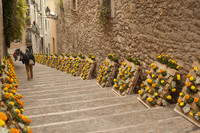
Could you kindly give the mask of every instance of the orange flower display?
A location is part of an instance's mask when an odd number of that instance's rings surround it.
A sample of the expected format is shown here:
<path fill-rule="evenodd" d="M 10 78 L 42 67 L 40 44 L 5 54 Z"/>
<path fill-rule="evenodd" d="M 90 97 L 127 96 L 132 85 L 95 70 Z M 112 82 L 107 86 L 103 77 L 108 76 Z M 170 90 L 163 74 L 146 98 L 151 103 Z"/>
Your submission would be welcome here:
<path fill-rule="evenodd" d="M 191 74 L 187 74 L 187 78 L 190 78 L 191 76 Z"/>
<path fill-rule="evenodd" d="M 0 119 L 4 121 L 8 120 L 7 119 L 6 113 L 5 115 L 3 112 L 0 112 Z"/>
<path fill-rule="evenodd" d="M 185 86 L 190 87 L 191 86 L 191 82 L 189 82 L 185 84 L 187 85 Z"/>
<path fill-rule="evenodd" d="M 182 102 L 182 99 L 178 99 L 177 101 L 178 103 Z"/>
<path fill-rule="evenodd" d="M 10 129 L 10 132 L 13 133 L 20 133 L 20 131 L 18 129 L 14 128 Z"/>
<path fill-rule="evenodd" d="M 185 99 L 188 100 L 189 99 L 189 95 L 185 95 Z"/>
<path fill-rule="evenodd" d="M 155 89 L 156 85 L 155 82 L 154 84 L 153 82 L 152 87 L 154 87 Z"/>
<path fill-rule="evenodd" d="M 194 98 L 194 101 L 196 104 L 199 100 L 199 98 Z"/>

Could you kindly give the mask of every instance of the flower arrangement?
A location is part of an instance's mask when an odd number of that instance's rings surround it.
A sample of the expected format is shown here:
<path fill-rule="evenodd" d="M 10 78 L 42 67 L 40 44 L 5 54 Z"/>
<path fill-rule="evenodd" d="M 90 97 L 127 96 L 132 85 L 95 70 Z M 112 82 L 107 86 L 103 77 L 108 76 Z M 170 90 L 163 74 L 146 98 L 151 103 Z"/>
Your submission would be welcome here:
<path fill-rule="evenodd" d="M 150 97 L 150 101 L 153 99 L 154 99 L 158 102 L 156 104 L 160 106 L 166 106 L 171 103 L 173 103 L 176 101 L 178 93 L 180 91 L 177 86 L 178 85 L 177 83 L 181 80 L 181 76 L 179 74 L 178 75 L 176 70 L 167 68 L 170 66 L 166 66 L 169 62 L 169 55 L 163 56 L 160 55 L 158 58 L 159 62 L 163 63 L 161 64 L 157 62 L 151 64 L 151 70 L 147 71 L 148 77 L 146 80 L 140 87 L 139 95 L 140 95 L 139 99 L 143 100 L 144 102 L 148 102 L 149 100 L 146 98 Z"/>
<path fill-rule="evenodd" d="M 157 56 L 158 61 L 162 64 L 164 64 L 173 69 L 174 69 L 178 70 L 180 66 L 177 64 L 177 61 L 175 61 L 172 59 L 167 55 L 158 55 L 158 58 Z"/>
<path fill-rule="evenodd" d="M 66 62 L 65 65 L 65 71 L 66 73 L 70 73 L 71 71 L 73 59 L 70 57 L 69 57 Z"/>
<path fill-rule="evenodd" d="M 2 100 L 7 106 L 7 108 L 3 109 L 7 112 L 6 113 L 2 112 L 0 112 L 0 127 L 3 127 L 6 123 L 7 125 L 7 121 L 13 121 L 13 120 L 17 122 L 17 127 L 14 124 L 14 128 L 8 125 L 9 130 L 8 131 L 12 133 L 17 132 L 25 132 L 30 133 L 32 132 L 28 126 L 31 122 L 31 120 L 26 117 L 28 116 L 24 116 L 22 115 L 24 111 L 23 109 L 24 105 L 23 100 L 22 102 L 23 97 L 22 95 L 18 93 L 18 89 L 17 88 L 19 87 L 17 77 L 15 72 L 14 69 L 15 68 L 13 63 L 12 59 L 7 57 L 8 58 L 4 58 L 3 63 L 4 61 L 4 65 L 6 65 L 5 76 L 6 74 L 5 83 L 2 85 L 1 90 L 2 88 L 1 94 Z M 16 128 L 18 127 L 20 127 L 20 129 L 18 129 Z"/>
<path fill-rule="evenodd" d="M 99 70 L 99 74 L 97 79 L 99 84 L 103 87 L 105 87 L 106 83 L 108 80 L 109 73 L 113 70 L 111 70 L 113 66 L 107 62 L 105 61 L 103 61 L 103 65 L 101 66 Z"/>
<path fill-rule="evenodd" d="M 72 66 L 71 74 L 75 77 L 75 76 L 79 76 L 80 73 L 79 72 L 80 68 L 79 70 L 81 64 L 81 60 L 77 57 L 78 58 L 75 58 L 73 63 Z"/>
<path fill-rule="evenodd" d="M 140 67 L 139 67 L 142 63 L 138 60 L 131 57 L 128 57 L 126 61 L 125 59 L 123 63 L 122 61 L 120 68 L 118 69 L 119 71 L 119 75 L 118 73 L 117 79 L 114 79 L 114 90 L 120 95 L 127 95 L 133 92 L 132 91 L 131 89 L 135 89 L 135 85 L 138 79 L 136 78 L 139 77 Z"/>

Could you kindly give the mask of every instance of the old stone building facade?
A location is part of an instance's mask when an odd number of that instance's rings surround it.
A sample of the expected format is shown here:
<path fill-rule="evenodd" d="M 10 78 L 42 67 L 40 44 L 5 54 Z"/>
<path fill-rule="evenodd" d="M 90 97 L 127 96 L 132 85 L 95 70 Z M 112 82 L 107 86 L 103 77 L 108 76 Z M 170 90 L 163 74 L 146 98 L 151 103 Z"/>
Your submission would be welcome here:
<path fill-rule="evenodd" d="M 64 8 L 59 8 L 59 18 L 57 23 L 58 51 L 61 53 L 81 53 L 86 54 L 92 53 L 96 56 L 98 64 L 110 53 L 116 54 L 121 59 L 130 55 L 142 61 L 145 69 L 149 68 L 150 63 L 156 60 L 158 54 L 169 54 L 172 58 L 177 60 L 181 67 L 181 73 L 186 74 L 191 67 L 192 62 L 197 60 L 197 58 L 200 54 L 200 0 L 110 0 L 113 15 L 110 20 L 110 24 L 106 26 L 100 26 L 98 17 L 101 0 L 63 0 L 64 4 Z M 72 7 L 76 7 L 75 11 Z"/>
<path fill-rule="evenodd" d="M 3 12 L 2 5 L 2 1 L 0 1 L 0 59 L 3 58 L 3 57 L 6 53 L 6 48 L 4 42 L 3 28 Z"/>

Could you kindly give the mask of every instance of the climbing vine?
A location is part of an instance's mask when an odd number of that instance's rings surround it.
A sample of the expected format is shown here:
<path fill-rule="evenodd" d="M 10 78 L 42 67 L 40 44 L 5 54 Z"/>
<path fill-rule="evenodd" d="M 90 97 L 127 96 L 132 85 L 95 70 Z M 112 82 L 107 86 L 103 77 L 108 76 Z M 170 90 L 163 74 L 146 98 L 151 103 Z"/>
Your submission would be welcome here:
<path fill-rule="evenodd" d="M 3 16 L 4 30 L 5 42 L 7 47 L 10 47 L 10 42 L 16 40 L 14 39 L 19 40 L 17 39 L 21 40 L 22 39 L 22 35 L 23 31 L 26 27 L 26 15 L 27 11 L 26 0 L 2 0 L 3 6 Z"/>
<path fill-rule="evenodd" d="M 102 4 L 100 5 L 99 14 L 99 18 L 98 16 L 99 20 L 99 23 L 103 25 L 106 25 L 109 21 L 111 11 L 110 6 L 111 5 L 106 4 L 106 0 L 103 0 Z"/>

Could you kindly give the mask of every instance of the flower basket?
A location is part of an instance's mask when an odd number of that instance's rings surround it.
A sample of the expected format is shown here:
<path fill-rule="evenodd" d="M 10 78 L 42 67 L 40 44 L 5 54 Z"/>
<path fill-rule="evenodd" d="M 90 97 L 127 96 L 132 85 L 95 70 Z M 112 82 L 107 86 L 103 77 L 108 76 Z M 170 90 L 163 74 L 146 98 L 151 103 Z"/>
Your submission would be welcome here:
<path fill-rule="evenodd" d="M 178 75 L 178 71 L 175 69 L 173 69 L 164 64 L 162 64 L 158 62 L 155 62 L 151 64 L 151 70 L 146 73 L 148 73 L 147 80 L 143 81 L 143 82 L 140 87 L 140 90 L 138 91 L 139 95 L 138 96 L 138 100 L 142 102 L 143 104 L 149 108 L 159 106 L 166 106 L 172 103 L 175 103 L 177 96 L 180 91 L 177 87 L 177 83 L 180 79 L 180 75 Z"/>
<path fill-rule="evenodd" d="M 102 64 L 100 71 L 99 69 L 99 74 L 97 80 L 98 78 L 98 85 L 101 87 L 109 87 L 113 85 L 113 81 L 116 76 L 117 76 L 116 74 L 118 70 L 119 66 L 119 64 L 115 62 L 110 60 L 111 59 L 106 58 L 104 62 L 103 60 L 103 66 Z"/>
<path fill-rule="evenodd" d="M 95 69 L 96 65 L 96 61 L 89 58 L 87 58 L 85 62 L 84 64 L 83 62 L 83 65 L 81 73 L 81 77 L 84 81 L 85 80 L 87 79 L 87 80 L 92 78 L 92 75 Z"/>
<path fill-rule="evenodd" d="M 71 72 L 72 76 L 77 77 L 75 76 L 80 76 L 83 66 L 84 62 L 85 64 L 85 59 L 82 59 L 78 57 L 74 58 L 73 59 L 72 67 Z"/>
<path fill-rule="evenodd" d="M 175 111 L 190 121 L 199 127 L 200 127 L 200 91 L 200 74 L 199 76 L 200 70 L 200 63 L 198 62 L 194 62 L 192 66 L 194 68 L 190 70 L 185 83 L 186 84 L 183 88 L 181 93 L 179 94 L 179 98 L 177 101 L 177 103 L 174 109 Z"/>
<path fill-rule="evenodd" d="M 121 65 L 119 69 L 119 73 L 116 80 L 115 78 L 114 81 L 113 91 L 120 96 L 123 96 L 132 94 L 136 85 L 138 80 L 141 73 L 141 66 L 137 65 L 136 66 L 133 62 L 129 62 L 129 61 L 125 59 Z"/>

